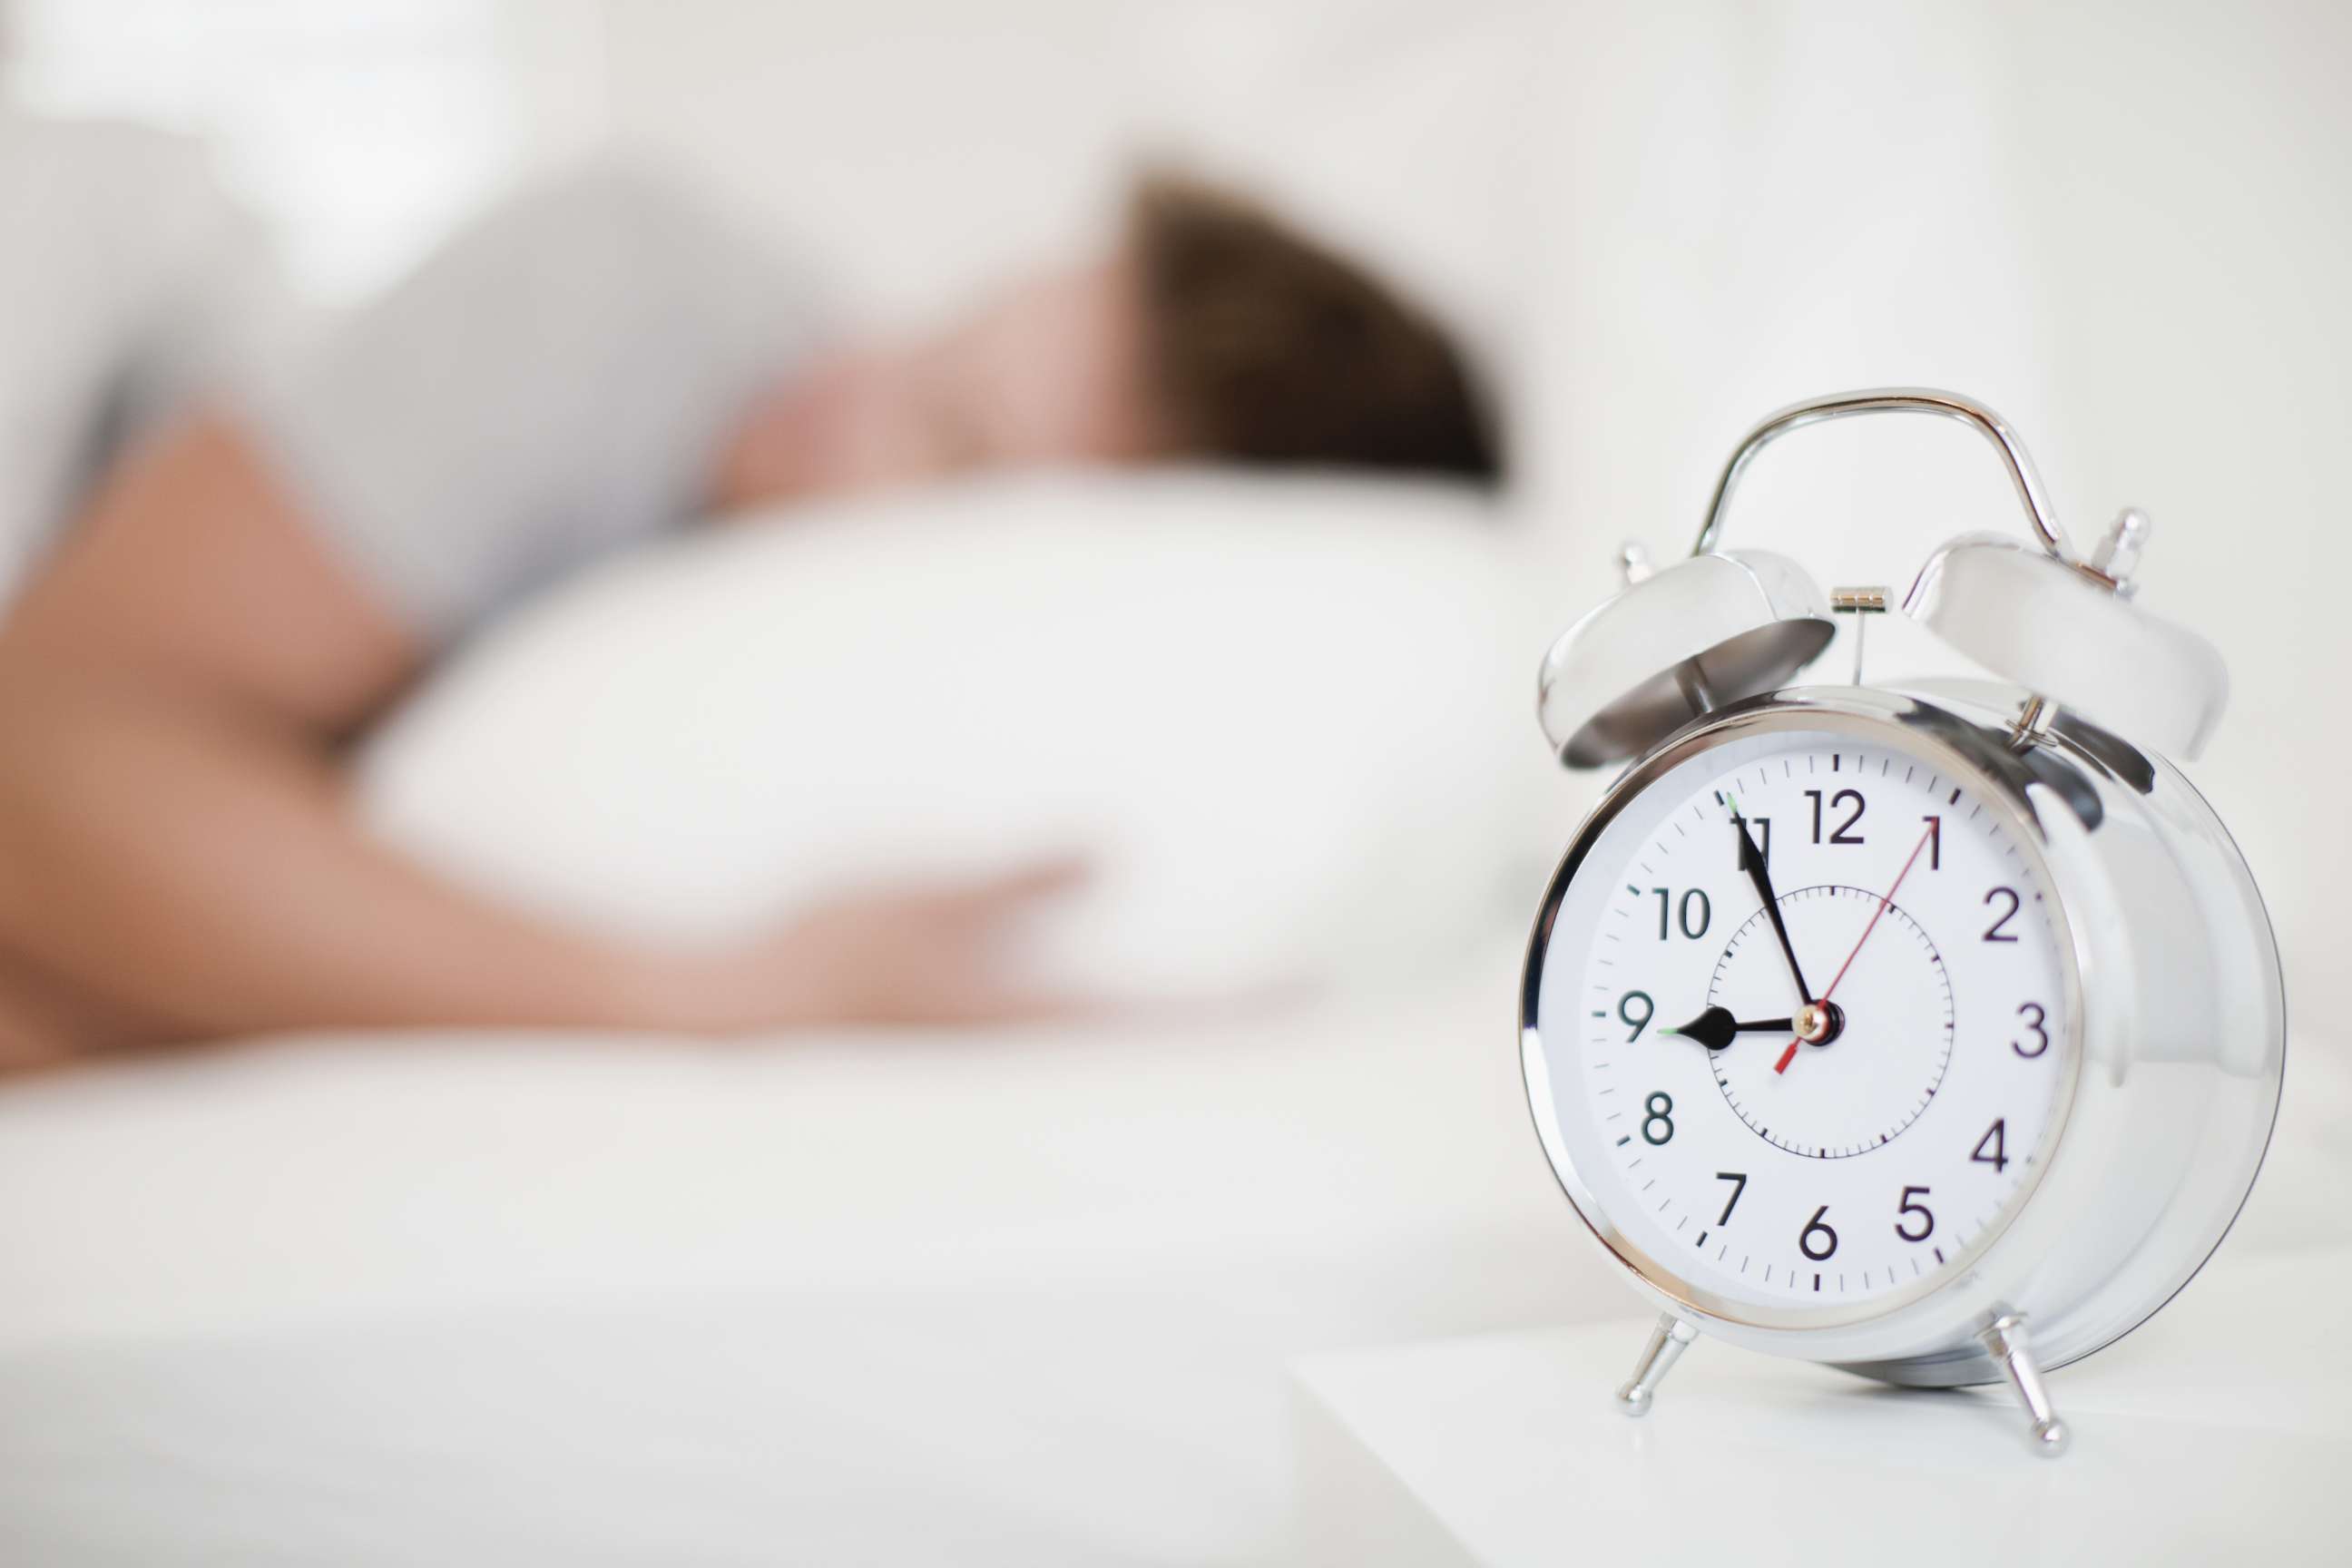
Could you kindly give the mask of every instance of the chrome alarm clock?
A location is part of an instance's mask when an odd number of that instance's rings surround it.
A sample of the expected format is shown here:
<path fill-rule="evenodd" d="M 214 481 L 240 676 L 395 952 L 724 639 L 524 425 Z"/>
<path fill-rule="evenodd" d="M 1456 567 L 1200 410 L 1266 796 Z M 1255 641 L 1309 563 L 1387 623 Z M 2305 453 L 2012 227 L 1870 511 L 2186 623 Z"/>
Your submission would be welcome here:
<path fill-rule="evenodd" d="M 2013 431 L 1982 404 L 1942 391 L 1841 394 L 1784 408 L 1748 431 L 1724 469 L 1691 557 L 1654 572 L 1629 548 L 1622 590 L 1565 632 L 1542 662 L 1538 718 L 1566 766 L 1628 764 L 1574 837 L 1542 900 L 1523 975 L 1520 1042 L 1526 1089 L 1540 1143 L 1577 1213 L 1661 1317 L 1618 1400 L 1643 1415 L 1673 1362 L 1700 1334 L 1908 1385 L 2011 1384 L 2043 1454 L 2067 1446 L 2042 1374 L 2107 1346 L 2163 1307 L 2214 1251 L 2255 1180 L 2281 1096 L 2284 997 L 2274 937 L 2250 871 L 2221 823 L 2167 756 L 2194 757 L 2221 718 L 2227 678 L 2212 647 L 2135 602 L 2133 574 L 2148 522 L 2127 510 L 2087 559 L 2070 545 Z M 1888 605 L 1884 588 L 1821 589 L 1793 560 L 1721 546 L 1726 506 L 1749 460 L 1776 437 L 1819 421 L 1887 411 L 1958 418 L 1991 441 L 2022 504 L 2032 535 L 1965 534 L 1932 553 L 1899 607 L 2000 679 L 1864 683 L 1863 618 Z M 1852 684 L 1794 686 L 1846 615 L 1856 650 Z"/>

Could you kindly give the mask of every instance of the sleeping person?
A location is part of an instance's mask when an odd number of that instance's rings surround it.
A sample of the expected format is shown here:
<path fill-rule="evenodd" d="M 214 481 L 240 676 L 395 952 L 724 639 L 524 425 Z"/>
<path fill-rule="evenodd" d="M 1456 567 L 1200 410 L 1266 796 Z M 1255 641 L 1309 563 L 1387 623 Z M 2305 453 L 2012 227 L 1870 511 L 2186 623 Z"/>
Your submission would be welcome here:
<path fill-rule="evenodd" d="M 1490 482 L 1497 458 L 1461 353 L 1427 315 L 1349 263 L 1235 198 L 1177 178 L 1143 180 L 1099 261 L 1023 284 L 929 340 L 882 345 L 828 342 L 806 280 L 660 183 L 594 172 L 532 189 L 462 233 L 390 292 L 275 372 L 188 404 L 110 459 L 31 568 L 0 633 L 0 1057 L 20 1066 L 93 1048 L 314 1026 L 543 1025 L 719 1033 L 845 1021 L 986 1021 L 1052 1013 L 1068 1005 L 1014 979 L 1004 940 L 1025 910 L 1077 875 L 1057 865 L 975 883 L 854 891 L 751 942 L 695 953 L 635 949 L 538 921 L 454 886 L 367 837 L 348 808 L 344 748 L 447 649 L 506 608 L 606 551 L 752 503 L 871 489 L 1018 465 L 1129 465 L 1173 458 L 1415 469 Z"/>

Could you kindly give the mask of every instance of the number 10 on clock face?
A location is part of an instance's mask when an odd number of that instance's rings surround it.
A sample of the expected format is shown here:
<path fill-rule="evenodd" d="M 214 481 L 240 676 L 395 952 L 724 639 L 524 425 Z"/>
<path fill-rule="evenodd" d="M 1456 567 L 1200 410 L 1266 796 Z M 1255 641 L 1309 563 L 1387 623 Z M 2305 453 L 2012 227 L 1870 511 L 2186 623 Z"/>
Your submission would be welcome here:
<path fill-rule="evenodd" d="M 1865 1317 L 1933 1289 L 1990 1244 L 2031 1192 L 2053 1146 L 2076 1070 L 2075 976 L 2064 921 L 2028 826 L 1955 766 L 1871 730 L 1748 727 L 1690 744 L 1621 784 L 1580 837 L 1547 897 L 1528 973 L 1525 1052 L 1538 1131 L 1580 1211 L 1617 1255 L 1670 1296 L 1723 1317 L 1769 1325 Z"/>

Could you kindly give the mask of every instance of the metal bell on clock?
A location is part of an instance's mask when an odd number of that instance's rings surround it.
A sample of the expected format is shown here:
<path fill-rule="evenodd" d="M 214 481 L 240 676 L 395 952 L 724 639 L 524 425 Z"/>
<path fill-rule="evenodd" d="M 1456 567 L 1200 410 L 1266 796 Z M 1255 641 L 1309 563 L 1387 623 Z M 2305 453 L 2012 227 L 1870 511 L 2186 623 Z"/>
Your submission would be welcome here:
<path fill-rule="evenodd" d="M 1709 551 L 1654 571 L 1638 547 L 1629 544 L 1621 554 L 1622 590 L 1581 617 L 1556 640 L 1543 660 L 1538 679 L 1538 718 L 1546 735 L 1566 766 L 1588 768 L 1641 754 L 1693 718 L 1737 700 L 1780 689 L 1823 651 L 1835 631 L 1825 595 L 1805 570 L 1782 555 L 1759 551 Z"/>
<path fill-rule="evenodd" d="M 1929 557 L 1903 604 L 1906 615 L 1981 666 L 2035 694 L 2020 716 L 2021 731 L 2033 729 L 2051 702 L 2157 752 L 2187 760 L 2198 757 L 2221 720 L 2227 700 L 2227 671 L 2219 652 L 2207 640 L 2135 605 L 2133 574 L 2150 531 L 2146 514 L 2126 508 L 2086 563 L 2072 560 L 2058 539 L 2046 538 L 2041 549 L 2011 535 L 1970 532 L 1949 541 Z"/>

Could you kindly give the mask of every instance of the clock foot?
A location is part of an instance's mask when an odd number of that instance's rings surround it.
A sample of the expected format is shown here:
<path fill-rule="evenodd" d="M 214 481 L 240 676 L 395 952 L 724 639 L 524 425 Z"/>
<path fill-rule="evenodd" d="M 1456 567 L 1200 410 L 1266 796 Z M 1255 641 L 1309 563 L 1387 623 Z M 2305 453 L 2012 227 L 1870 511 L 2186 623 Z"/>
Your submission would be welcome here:
<path fill-rule="evenodd" d="M 2063 1456 L 2071 1443 L 2071 1431 L 2056 1415 L 2031 1351 L 2025 1319 L 2021 1315 L 2005 1314 L 1995 1319 L 1981 1336 L 1989 1352 L 2002 1364 L 2016 1395 L 2031 1418 L 2029 1438 L 2034 1452 L 2047 1458 Z"/>
<path fill-rule="evenodd" d="M 1698 1336 L 1694 1326 L 1670 1314 L 1662 1314 L 1628 1381 L 1615 1393 L 1620 1410 L 1628 1416 L 1640 1417 L 1649 1414 L 1656 1388 L 1689 1343 Z"/>

